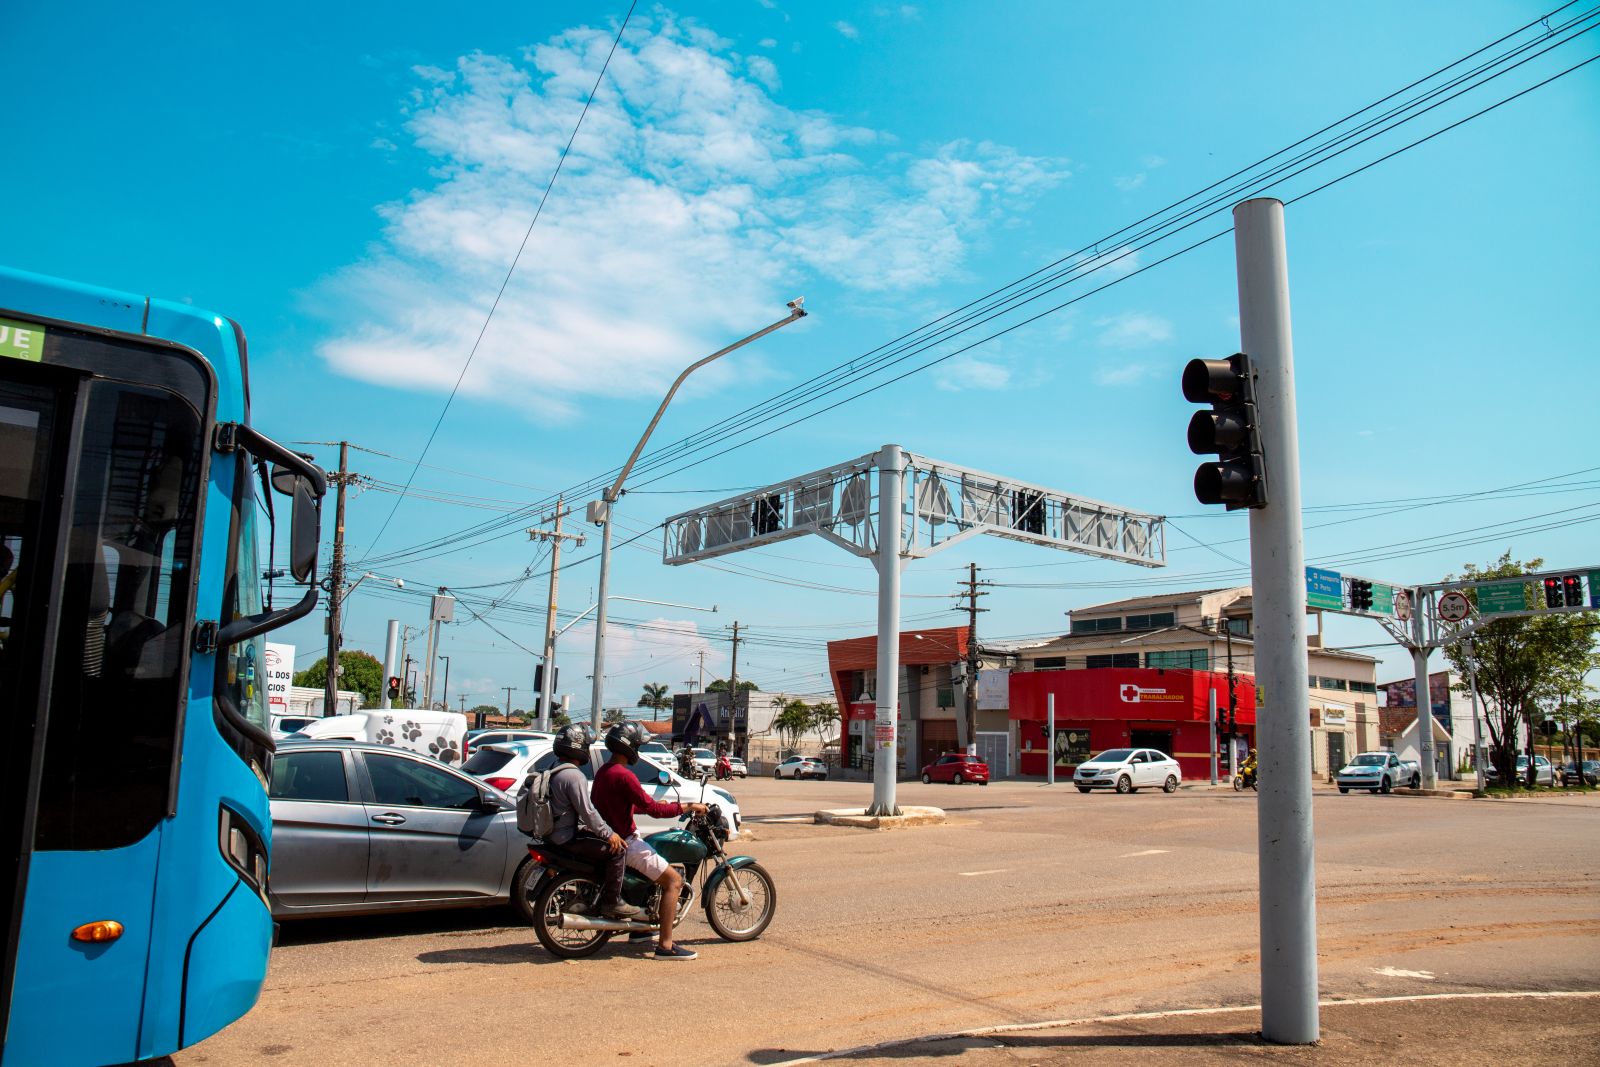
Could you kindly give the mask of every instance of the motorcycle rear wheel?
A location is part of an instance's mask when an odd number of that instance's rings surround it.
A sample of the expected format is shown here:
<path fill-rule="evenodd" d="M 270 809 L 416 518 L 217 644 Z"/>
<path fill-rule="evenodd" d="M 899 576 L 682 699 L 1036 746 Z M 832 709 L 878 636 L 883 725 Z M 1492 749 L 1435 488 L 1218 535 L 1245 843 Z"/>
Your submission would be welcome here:
<path fill-rule="evenodd" d="M 583 958 L 598 952 L 612 936 L 609 931 L 567 930 L 557 925 L 562 913 L 582 909 L 585 914 L 598 914 L 600 886 L 592 880 L 581 875 L 562 873 L 549 878 L 535 899 L 532 924 L 538 939 L 545 949 L 555 956 L 565 959 Z"/>
<path fill-rule="evenodd" d="M 720 938 L 733 942 L 749 941 L 759 937 L 769 924 L 775 911 L 777 894 L 773 878 L 759 863 L 752 863 L 729 871 L 719 882 L 714 892 L 707 895 L 704 902 L 707 921 Z M 741 906 L 737 889 L 733 882 L 736 877 L 748 898 L 748 903 Z"/>

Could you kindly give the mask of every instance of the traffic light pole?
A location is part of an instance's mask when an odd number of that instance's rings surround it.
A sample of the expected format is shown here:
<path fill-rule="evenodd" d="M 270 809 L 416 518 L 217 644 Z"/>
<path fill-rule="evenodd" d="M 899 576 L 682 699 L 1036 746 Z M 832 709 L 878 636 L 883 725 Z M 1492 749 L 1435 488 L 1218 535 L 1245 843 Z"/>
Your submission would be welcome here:
<path fill-rule="evenodd" d="M 1264 197 L 1236 205 L 1234 215 L 1242 347 L 1253 365 L 1261 448 L 1271 476 L 1269 502 L 1250 511 L 1251 568 L 1256 626 L 1256 677 L 1267 693 L 1268 708 L 1258 710 L 1257 738 L 1262 1034 L 1269 1042 L 1308 1045 L 1320 1039 L 1311 779 L 1311 735 L 1304 695 L 1308 690 L 1306 600 L 1290 306 L 1282 202 Z"/>
<path fill-rule="evenodd" d="M 899 651 L 903 485 L 904 469 L 902 451 L 897 445 L 884 445 L 877 457 L 879 484 L 878 546 L 875 560 L 879 577 L 876 683 L 874 778 L 873 802 L 865 814 L 881 816 L 900 815 L 896 794 L 899 748 L 897 733 L 900 661 Z"/>
<path fill-rule="evenodd" d="M 1419 771 L 1422 789 L 1435 789 L 1437 784 L 1435 770 L 1432 705 L 1428 663 L 1432 648 L 1426 641 L 1423 612 L 1416 610 L 1411 621 L 1413 641 L 1411 649 L 1414 671 L 1419 753 Z"/>
<path fill-rule="evenodd" d="M 399 641 L 399 622 L 392 619 L 388 621 L 383 669 L 383 683 L 380 693 L 380 709 L 391 709 L 391 700 L 388 693 L 388 679 L 395 676 L 397 664 L 397 653 Z"/>

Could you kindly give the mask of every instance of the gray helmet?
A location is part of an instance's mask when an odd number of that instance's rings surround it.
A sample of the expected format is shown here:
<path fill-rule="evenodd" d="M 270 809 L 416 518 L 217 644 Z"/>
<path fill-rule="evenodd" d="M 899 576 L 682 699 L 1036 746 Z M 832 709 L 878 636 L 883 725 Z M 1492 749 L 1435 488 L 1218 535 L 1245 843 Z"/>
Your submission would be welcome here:
<path fill-rule="evenodd" d="M 605 737 L 605 745 L 608 750 L 622 756 L 631 764 L 637 760 L 640 747 L 648 741 L 645 731 L 638 723 L 629 721 L 616 724 L 610 728 Z"/>
<path fill-rule="evenodd" d="M 560 759 L 587 761 L 593 740 L 593 736 L 587 724 L 569 724 L 555 733 L 552 747 L 555 754 Z"/>

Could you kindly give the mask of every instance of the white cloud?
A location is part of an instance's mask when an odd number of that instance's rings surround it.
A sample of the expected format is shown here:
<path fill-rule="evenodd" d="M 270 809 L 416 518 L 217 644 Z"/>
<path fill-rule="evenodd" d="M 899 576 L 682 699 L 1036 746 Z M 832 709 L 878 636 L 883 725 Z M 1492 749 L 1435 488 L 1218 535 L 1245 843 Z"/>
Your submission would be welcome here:
<path fill-rule="evenodd" d="M 1004 390 L 1010 385 L 1012 378 L 1011 369 L 997 362 L 963 356 L 941 365 L 935 379 L 937 387 L 947 392 L 961 392 L 971 390 Z"/>
<path fill-rule="evenodd" d="M 1141 162 L 1144 167 L 1148 170 L 1157 169 L 1166 165 L 1167 160 L 1158 155 L 1151 154 L 1142 157 Z"/>
<path fill-rule="evenodd" d="M 1143 185 L 1146 179 L 1145 173 L 1141 172 L 1130 176 L 1117 177 L 1113 179 L 1113 184 L 1119 191 L 1126 192 L 1134 191 Z"/>
<path fill-rule="evenodd" d="M 378 137 L 371 142 L 370 147 L 388 152 L 392 152 L 397 151 L 398 147 L 395 143 L 388 139 L 383 137 Z"/>
<path fill-rule="evenodd" d="M 972 239 L 1070 175 L 1062 161 L 1029 157 L 990 142 L 948 144 L 921 154 L 888 151 L 893 138 L 775 102 L 778 68 L 764 57 L 745 57 L 708 31 L 661 13 L 625 35 L 460 389 L 547 418 L 574 415 L 585 397 L 627 395 L 663 387 L 686 362 L 772 318 L 783 302 L 820 278 L 867 292 L 904 293 L 960 274 Z M 436 157 L 433 183 L 379 209 L 385 232 L 364 258 L 335 273 L 307 296 L 311 311 L 341 325 L 319 352 L 337 371 L 357 378 L 438 392 L 453 388 L 613 39 L 610 30 L 577 27 L 531 49 L 519 60 L 475 54 L 460 58 L 452 71 L 420 66 L 404 130 L 413 144 Z"/>
<path fill-rule="evenodd" d="M 1119 315 L 1100 318 L 1093 323 L 1101 331 L 1097 342 L 1104 347 L 1126 348 L 1143 347 L 1167 341 L 1172 338 L 1172 326 L 1169 321 L 1158 316 L 1144 313 L 1124 313 Z"/>
<path fill-rule="evenodd" d="M 1134 363 L 1121 363 L 1112 365 L 1103 366 L 1094 373 L 1094 381 L 1101 386 L 1117 387 L 1137 384 L 1151 377 L 1155 372 L 1155 368 L 1152 364 Z"/>
<path fill-rule="evenodd" d="M 838 20 L 833 25 L 835 30 L 845 37 L 853 40 L 859 38 L 859 30 L 852 24 L 843 20 Z"/>
<path fill-rule="evenodd" d="M 767 37 L 769 38 L 762 38 L 758 43 L 759 47 L 767 49 L 772 49 L 776 47 L 778 42 L 775 38 Z"/>

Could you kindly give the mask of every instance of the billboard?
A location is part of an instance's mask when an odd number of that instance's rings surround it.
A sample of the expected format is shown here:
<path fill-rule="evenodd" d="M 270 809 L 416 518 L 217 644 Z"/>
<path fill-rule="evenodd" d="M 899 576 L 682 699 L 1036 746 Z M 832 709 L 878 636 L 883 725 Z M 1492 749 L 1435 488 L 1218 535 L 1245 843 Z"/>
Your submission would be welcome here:
<path fill-rule="evenodd" d="M 725 692 L 692 694 L 684 693 L 674 694 L 672 735 L 675 740 L 694 741 L 712 737 L 724 739 L 748 733 L 750 691 L 742 691 L 734 695 Z"/>
<path fill-rule="evenodd" d="M 296 650 L 296 645 L 267 642 L 265 646 L 265 679 L 269 711 L 287 713 L 290 709 L 289 697 L 293 679 Z"/>
<path fill-rule="evenodd" d="M 1429 675 L 1430 705 L 1435 719 L 1448 730 L 1451 723 L 1450 677 L 1448 672 L 1437 672 Z M 1415 679 L 1407 678 L 1392 682 L 1379 684 L 1378 688 L 1385 698 L 1385 706 L 1392 708 L 1413 708 L 1417 707 Z"/>

